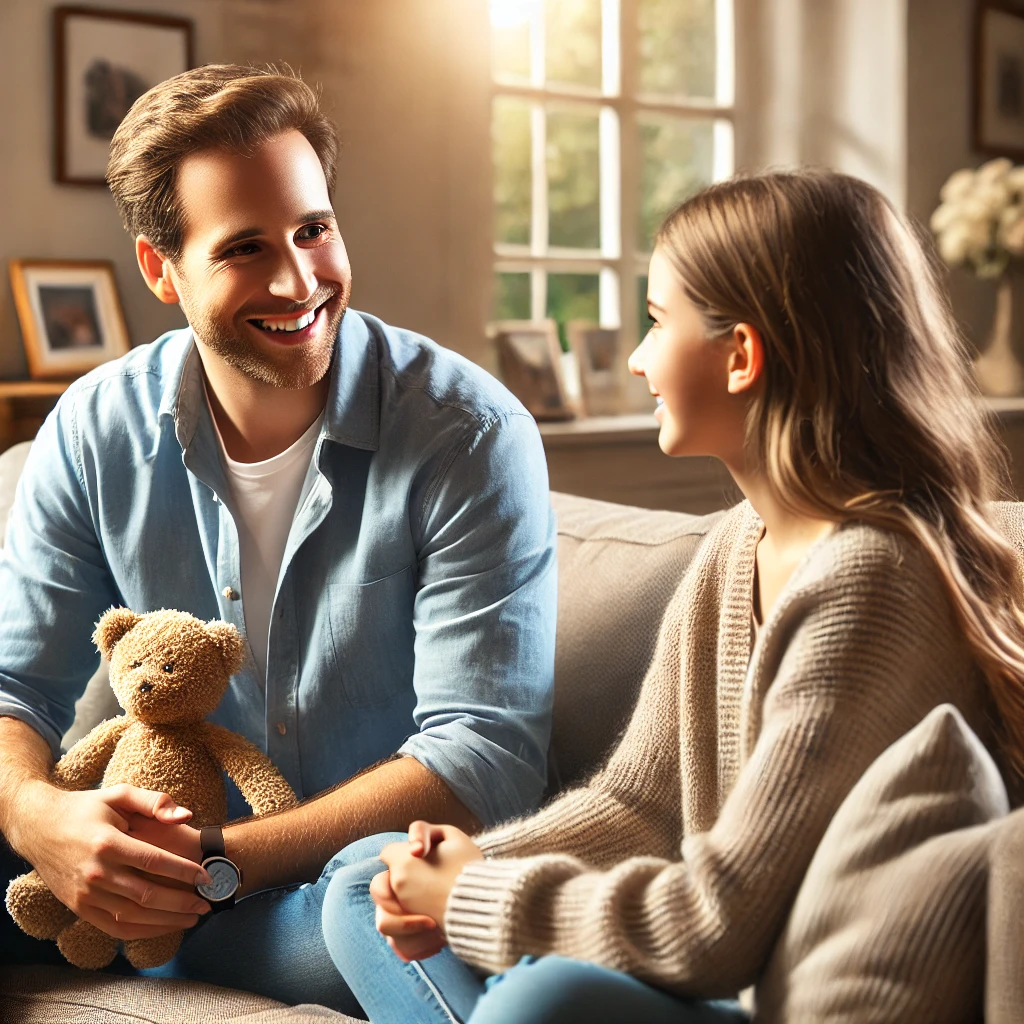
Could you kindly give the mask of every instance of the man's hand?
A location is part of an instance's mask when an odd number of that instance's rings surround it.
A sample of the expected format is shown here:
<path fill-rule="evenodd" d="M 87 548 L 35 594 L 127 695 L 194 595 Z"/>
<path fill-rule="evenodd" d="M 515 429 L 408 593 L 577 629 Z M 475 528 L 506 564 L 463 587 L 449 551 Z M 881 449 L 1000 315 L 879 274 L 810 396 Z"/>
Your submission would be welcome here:
<path fill-rule="evenodd" d="M 446 945 L 441 927 L 449 894 L 465 864 L 483 857 L 482 853 L 469 836 L 454 826 L 438 825 L 417 821 L 409 827 L 409 842 L 390 844 L 381 851 L 380 858 L 390 869 L 374 877 L 369 890 L 375 903 L 377 928 L 387 939 L 389 945 L 402 960 L 424 959 L 438 952 Z"/>
<path fill-rule="evenodd" d="M 191 811 L 176 805 L 170 796 L 125 785 L 70 793 L 39 780 L 23 784 L 21 812 L 8 837 L 14 850 L 32 864 L 57 898 L 79 916 L 110 935 L 123 940 L 154 937 L 194 926 L 210 906 L 192 891 L 195 884 L 209 881 L 209 876 L 188 856 L 168 851 L 136 837 L 147 831 L 176 829 L 191 818 Z M 133 823 L 140 828 L 134 833 L 129 829 Z"/>

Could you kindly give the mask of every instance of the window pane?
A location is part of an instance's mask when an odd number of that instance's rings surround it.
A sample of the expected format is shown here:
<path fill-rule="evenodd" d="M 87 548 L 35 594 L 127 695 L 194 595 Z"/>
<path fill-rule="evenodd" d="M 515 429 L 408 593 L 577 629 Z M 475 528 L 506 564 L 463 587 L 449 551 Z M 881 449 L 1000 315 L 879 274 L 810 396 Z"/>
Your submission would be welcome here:
<path fill-rule="evenodd" d="M 497 272 L 495 276 L 494 303 L 494 320 L 531 320 L 531 276 L 528 272 L 518 273 Z"/>
<path fill-rule="evenodd" d="M 491 0 L 490 9 L 492 56 L 492 68 L 495 75 L 510 76 L 528 81 L 530 77 L 530 19 L 531 7 L 536 5 L 528 0 Z"/>
<path fill-rule="evenodd" d="M 531 212 L 531 133 L 529 104 L 523 101 L 506 97 L 497 97 L 493 107 L 492 135 L 494 168 L 495 238 L 498 242 L 529 244 L 530 240 Z"/>
<path fill-rule="evenodd" d="M 715 95 L 716 61 L 715 0 L 638 0 L 640 88 L 642 92 L 668 95 L 714 99 Z"/>
<path fill-rule="evenodd" d="M 648 287 L 648 275 L 642 275 L 637 278 L 637 291 L 638 325 L 637 343 L 641 343 L 651 327 L 651 322 L 648 311 L 647 293 Z"/>
<path fill-rule="evenodd" d="M 584 319 L 599 323 L 599 274 L 573 274 L 549 273 L 547 280 L 547 316 L 552 318 L 557 322 L 560 342 L 564 351 L 569 351 L 565 327 L 566 321 L 574 319 Z"/>
<path fill-rule="evenodd" d="M 554 246 L 598 250 L 600 242 L 599 165 L 599 138 L 598 115 L 551 111 L 547 118 L 547 169 L 549 188 L 549 245 Z"/>
<path fill-rule="evenodd" d="M 549 81 L 586 86 L 599 90 L 601 83 L 601 0 L 547 0 L 545 7 L 545 30 L 546 76 Z"/>
<path fill-rule="evenodd" d="M 712 181 L 713 125 L 712 120 L 672 120 L 648 116 L 639 119 L 640 146 L 642 159 L 641 178 L 641 211 L 638 242 L 641 251 L 650 251 L 654 236 L 662 221 L 675 205 L 708 185 Z"/>

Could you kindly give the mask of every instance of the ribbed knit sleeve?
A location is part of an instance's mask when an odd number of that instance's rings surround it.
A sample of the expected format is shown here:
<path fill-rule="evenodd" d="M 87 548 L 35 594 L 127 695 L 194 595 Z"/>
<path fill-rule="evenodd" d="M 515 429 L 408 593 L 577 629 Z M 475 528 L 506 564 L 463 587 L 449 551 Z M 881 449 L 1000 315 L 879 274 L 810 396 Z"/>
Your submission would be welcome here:
<path fill-rule="evenodd" d="M 978 719 L 980 677 L 954 624 L 936 571 L 925 555 L 904 541 L 860 525 L 841 529 L 813 547 L 789 583 L 761 633 L 745 683 L 740 728 L 741 770 L 710 829 L 683 837 L 673 818 L 675 850 L 652 857 L 636 846 L 619 862 L 596 870 L 585 850 L 512 858 L 490 856 L 465 867 L 450 896 L 444 925 L 452 948 L 462 959 L 490 971 L 506 970 L 523 955 L 556 953 L 605 965 L 680 994 L 707 997 L 735 992 L 756 980 L 829 819 L 868 764 L 940 702 L 955 703 L 973 725 Z M 609 832 L 632 826 L 626 806 L 600 820 Z M 654 772 L 687 770 L 689 753 L 684 747 L 675 766 L 662 755 Z M 647 730 L 662 736 L 666 726 L 640 725 L 635 718 L 622 747 Z M 697 615 L 683 638 L 683 647 L 703 640 Z M 647 695 L 643 715 L 659 716 L 664 705 Z M 585 792 L 563 805 L 579 821 Z M 621 748 L 613 758 L 639 763 Z M 676 667 L 693 665 L 685 649 Z M 726 593 L 725 603 L 740 601 L 740 595 Z M 671 669 L 664 678 L 654 689 L 667 687 Z"/>
<path fill-rule="evenodd" d="M 694 630 L 694 619 L 700 619 L 705 635 L 704 647 L 714 649 L 721 592 L 714 553 L 721 545 L 732 547 L 744 524 L 745 514 L 739 507 L 717 525 L 695 557 L 666 610 L 652 663 L 643 681 L 629 726 L 607 765 L 584 786 L 568 791 L 539 812 L 476 836 L 474 841 L 490 857 L 508 857 L 539 852 L 568 854 L 596 867 L 608 867 L 635 853 L 669 858 L 677 854 L 681 809 L 679 737 L 680 663 L 685 654 L 682 636 Z M 691 655 L 701 646 L 689 645 Z"/>

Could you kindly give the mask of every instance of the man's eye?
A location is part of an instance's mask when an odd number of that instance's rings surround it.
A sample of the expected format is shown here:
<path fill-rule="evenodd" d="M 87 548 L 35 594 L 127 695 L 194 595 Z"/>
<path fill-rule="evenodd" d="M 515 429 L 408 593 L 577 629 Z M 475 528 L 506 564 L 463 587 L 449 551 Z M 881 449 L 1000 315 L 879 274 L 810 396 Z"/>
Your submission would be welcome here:
<path fill-rule="evenodd" d="M 223 258 L 230 258 L 249 255 L 259 250 L 255 243 L 245 243 L 228 249 L 223 255 Z"/>
<path fill-rule="evenodd" d="M 326 226 L 321 224 L 313 224 L 302 227 L 297 233 L 297 237 L 301 240 L 314 240 L 322 236 L 327 230 Z"/>

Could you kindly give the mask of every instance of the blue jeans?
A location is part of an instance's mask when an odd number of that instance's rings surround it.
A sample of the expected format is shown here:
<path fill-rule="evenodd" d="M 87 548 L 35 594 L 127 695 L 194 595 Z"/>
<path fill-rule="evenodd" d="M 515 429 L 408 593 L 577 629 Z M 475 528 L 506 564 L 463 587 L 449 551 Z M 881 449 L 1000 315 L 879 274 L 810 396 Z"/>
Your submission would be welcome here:
<path fill-rule="evenodd" d="M 395 833 L 366 838 L 347 847 L 327 866 L 332 875 L 323 903 L 323 935 L 331 957 L 374 1024 L 571 1024 L 584 1018 L 590 1024 L 619 1024 L 623 1021 L 643 1021 L 647 1024 L 741 1024 L 749 1019 L 736 1003 L 709 1003 L 680 999 L 625 974 L 592 964 L 560 957 L 526 958 L 504 974 L 486 979 L 446 949 L 431 959 L 406 965 L 393 954 L 374 926 L 374 908 L 368 892 L 369 880 L 385 867 L 377 858 L 381 848 L 389 842 L 406 840 L 405 834 Z"/>
<path fill-rule="evenodd" d="M 317 883 L 267 890 L 242 899 L 233 909 L 217 915 L 205 915 L 196 927 L 187 932 L 177 955 L 162 967 L 137 972 L 120 955 L 108 969 L 109 973 L 190 979 L 241 989 L 292 1004 L 317 1003 L 357 1017 L 364 1016 L 361 1007 L 336 970 L 324 943 L 320 926 L 321 908 L 334 865 L 341 862 L 336 858 L 326 868 Z M 4 908 L 0 907 L 0 963 L 67 964 L 54 942 L 36 940 L 21 932 Z M 8 880 L 28 870 L 28 865 L 11 853 L 0 838 L 0 883 L 5 891 Z"/>

